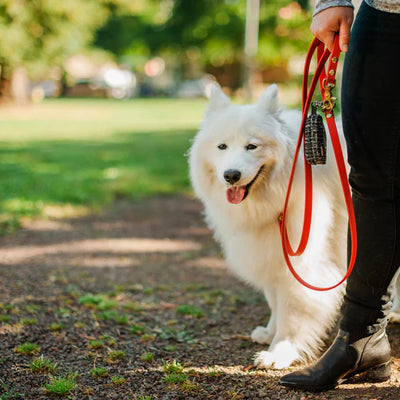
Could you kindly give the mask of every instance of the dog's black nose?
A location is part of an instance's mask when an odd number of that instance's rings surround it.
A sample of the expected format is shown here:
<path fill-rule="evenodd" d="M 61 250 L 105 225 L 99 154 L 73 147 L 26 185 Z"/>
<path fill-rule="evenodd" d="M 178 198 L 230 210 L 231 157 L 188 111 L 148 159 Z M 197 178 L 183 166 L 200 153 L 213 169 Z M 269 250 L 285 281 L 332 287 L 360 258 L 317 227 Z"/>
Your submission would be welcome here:
<path fill-rule="evenodd" d="M 241 171 L 231 169 L 224 172 L 224 178 L 228 183 L 233 184 L 239 181 L 241 177 Z"/>

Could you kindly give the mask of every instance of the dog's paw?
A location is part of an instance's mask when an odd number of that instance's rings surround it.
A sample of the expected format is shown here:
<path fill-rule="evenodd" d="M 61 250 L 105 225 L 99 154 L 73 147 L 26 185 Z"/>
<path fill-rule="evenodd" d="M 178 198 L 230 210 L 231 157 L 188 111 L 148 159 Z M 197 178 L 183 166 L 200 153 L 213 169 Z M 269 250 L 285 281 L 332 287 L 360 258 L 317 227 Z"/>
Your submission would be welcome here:
<path fill-rule="evenodd" d="M 290 342 L 284 341 L 276 344 L 274 348 L 268 351 L 262 351 L 259 353 L 257 353 L 254 361 L 254 365 L 258 368 L 265 369 L 272 368 L 281 369 L 289 367 L 294 361 L 302 360 L 298 352 Z"/>
<path fill-rule="evenodd" d="M 396 312 L 392 311 L 389 315 L 389 322 L 393 323 L 400 324 L 400 312 Z"/>
<path fill-rule="evenodd" d="M 274 336 L 274 332 L 267 328 L 262 326 L 258 326 L 252 331 L 251 336 L 251 340 L 254 342 L 261 344 L 269 344 L 271 343 Z"/>

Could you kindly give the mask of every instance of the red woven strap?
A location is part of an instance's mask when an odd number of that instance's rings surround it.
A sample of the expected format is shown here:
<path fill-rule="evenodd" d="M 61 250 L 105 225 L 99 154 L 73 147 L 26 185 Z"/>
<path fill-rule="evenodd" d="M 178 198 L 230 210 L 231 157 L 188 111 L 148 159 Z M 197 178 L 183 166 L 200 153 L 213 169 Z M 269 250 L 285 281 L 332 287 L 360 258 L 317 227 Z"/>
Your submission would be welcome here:
<path fill-rule="evenodd" d="M 345 164 L 335 121 L 330 97 L 332 88 L 335 86 L 337 65 L 340 53 L 338 36 L 336 36 L 332 53 L 330 53 L 318 39 L 314 39 L 307 54 L 304 69 L 302 89 L 302 121 L 293 161 L 283 210 L 279 218 L 282 246 L 284 257 L 290 271 L 297 280 L 306 287 L 318 291 L 327 291 L 335 288 L 344 282 L 349 276 L 354 266 L 357 249 L 357 238 L 355 218 Z M 300 149 L 304 141 L 304 127 L 314 92 L 318 82 L 325 107 L 324 111 L 331 140 L 348 214 L 351 238 L 351 256 L 347 272 L 339 282 L 329 287 L 319 287 L 309 284 L 298 275 L 291 262 L 290 256 L 300 256 L 304 251 L 308 243 L 312 218 L 312 197 L 313 193 L 312 176 L 312 167 L 306 161 L 304 155 L 305 181 L 305 202 L 302 233 L 297 250 L 293 250 L 289 240 L 286 225 L 286 217 L 289 200 Z M 315 51 L 317 51 L 317 68 L 308 89 L 308 79 L 310 64 Z M 327 72 L 325 72 L 325 64 L 328 59 Z"/>

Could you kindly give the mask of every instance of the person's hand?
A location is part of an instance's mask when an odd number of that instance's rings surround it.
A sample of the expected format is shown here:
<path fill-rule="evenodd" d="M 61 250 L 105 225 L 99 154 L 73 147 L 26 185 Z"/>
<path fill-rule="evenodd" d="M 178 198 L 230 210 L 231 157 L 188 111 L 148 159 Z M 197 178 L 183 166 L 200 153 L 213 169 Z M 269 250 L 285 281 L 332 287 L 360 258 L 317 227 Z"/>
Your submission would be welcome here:
<path fill-rule="evenodd" d="M 312 23 L 310 28 L 315 37 L 322 41 L 331 52 L 333 48 L 334 36 L 339 33 L 339 45 L 342 52 L 347 52 L 350 39 L 350 31 L 353 20 L 354 12 L 351 7 L 340 7 L 330 7 L 320 12 L 313 17 Z"/>

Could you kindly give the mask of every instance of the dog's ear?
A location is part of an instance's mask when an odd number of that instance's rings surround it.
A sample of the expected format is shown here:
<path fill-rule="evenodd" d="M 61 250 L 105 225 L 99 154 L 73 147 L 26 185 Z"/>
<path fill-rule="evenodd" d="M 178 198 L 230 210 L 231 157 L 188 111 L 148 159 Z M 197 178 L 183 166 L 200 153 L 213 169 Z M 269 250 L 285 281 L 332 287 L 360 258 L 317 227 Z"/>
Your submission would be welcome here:
<path fill-rule="evenodd" d="M 207 113 L 213 112 L 215 110 L 227 107 L 231 104 L 230 99 L 226 96 L 218 85 L 214 83 L 211 87 L 210 93 L 209 96 L 209 104 L 208 108 Z"/>
<path fill-rule="evenodd" d="M 278 86 L 275 84 L 271 84 L 273 85 L 268 86 L 261 95 L 257 102 L 257 105 L 261 107 L 264 110 L 272 114 L 278 114 L 282 110 L 281 109 L 278 98 Z"/>

